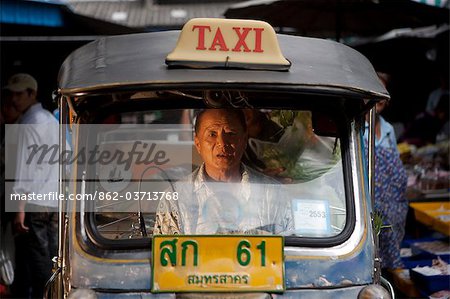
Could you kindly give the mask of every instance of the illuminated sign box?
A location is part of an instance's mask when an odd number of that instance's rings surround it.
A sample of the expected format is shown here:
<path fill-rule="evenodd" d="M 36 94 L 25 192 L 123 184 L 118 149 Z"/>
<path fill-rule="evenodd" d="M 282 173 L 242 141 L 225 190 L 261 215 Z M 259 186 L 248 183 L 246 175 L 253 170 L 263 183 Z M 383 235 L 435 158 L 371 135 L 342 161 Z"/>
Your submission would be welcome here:
<path fill-rule="evenodd" d="M 210 68 L 234 68 L 287 71 L 292 64 L 282 55 L 274 29 L 268 23 L 260 21 L 245 20 L 196 18 L 189 21 L 184 25 L 178 40 L 176 47 L 166 58 L 166 64 L 171 67 Z"/>

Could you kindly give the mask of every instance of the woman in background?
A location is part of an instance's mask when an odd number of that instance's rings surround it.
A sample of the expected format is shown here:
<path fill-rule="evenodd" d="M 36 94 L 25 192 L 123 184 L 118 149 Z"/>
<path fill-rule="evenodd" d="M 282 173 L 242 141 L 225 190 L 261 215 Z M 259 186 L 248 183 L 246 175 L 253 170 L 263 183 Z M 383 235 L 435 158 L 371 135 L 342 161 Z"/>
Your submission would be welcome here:
<path fill-rule="evenodd" d="M 405 195 L 407 183 L 407 175 L 399 156 L 394 129 L 380 114 L 386 108 L 388 103 L 384 100 L 376 104 L 375 131 L 375 202 L 374 206 L 375 212 L 379 213 L 382 217 L 383 225 L 389 227 L 382 230 L 379 237 L 381 264 L 383 269 L 393 269 L 402 268 L 403 266 L 400 256 L 401 243 L 403 239 L 405 232 L 406 217 L 408 209 L 408 203 Z M 382 82 L 386 86 L 388 78 L 387 74 L 379 73 L 378 74 Z M 366 144 L 368 140 L 368 125 L 366 122 L 365 140 Z"/>

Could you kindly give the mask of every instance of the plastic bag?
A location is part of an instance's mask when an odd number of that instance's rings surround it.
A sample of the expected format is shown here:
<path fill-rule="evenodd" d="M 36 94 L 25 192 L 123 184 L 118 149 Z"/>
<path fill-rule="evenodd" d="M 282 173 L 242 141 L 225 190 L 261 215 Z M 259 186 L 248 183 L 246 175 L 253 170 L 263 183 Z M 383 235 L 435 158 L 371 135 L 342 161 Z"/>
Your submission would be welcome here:
<path fill-rule="evenodd" d="M 268 169 L 284 168 L 284 171 L 278 174 L 281 177 L 291 178 L 295 181 L 308 181 L 316 178 L 324 174 L 340 160 L 340 155 L 339 140 L 333 137 L 323 137 L 315 135 L 312 126 L 312 114 L 308 111 L 285 111 L 283 110 L 272 116 L 272 120 L 279 124 L 284 128 L 282 136 L 277 142 L 269 142 L 253 138 L 249 138 L 249 146 L 255 154 L 257 158 L 263 162 Z"/>

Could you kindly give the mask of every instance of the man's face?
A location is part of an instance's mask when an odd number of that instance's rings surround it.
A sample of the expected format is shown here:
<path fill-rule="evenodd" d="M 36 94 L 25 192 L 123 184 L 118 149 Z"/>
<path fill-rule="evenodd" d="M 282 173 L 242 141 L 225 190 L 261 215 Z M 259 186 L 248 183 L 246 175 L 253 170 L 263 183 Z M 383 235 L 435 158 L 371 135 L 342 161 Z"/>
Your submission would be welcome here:
<path fill-rule="evenodd" d="M 383 100 L 376 103 L 376 113 L 379 114 L 386 108 L 388 103 L 387 102 L 386 100 Z"/>
<path fill-rule="evenodd" d="M 244 129 L 237 116 L 230 113 L 226 110 L 211 109 L 204 112 L 201 117 L 199 128 L 194 140 L 197 150 L 205 164 L 207 173 L 211 176 L 211 171 L 217 171 L 221 172 L 235 170 L 239 170 L 241 159 L 247 144 L 247 134 Z"/>
<path fill-rule="evenodd" d="M 1 115 L 3 119 L 3 121 L 7 124 L 12 124 L 19 118 L 20 114 L 12 103 L 4 103 L 6 104 L 2 105 L 1 111 Z"/>
<path fill-rule="evenodd" d="M 34 91 L 29 91 L 26 90 L 22 91 L 10 91 L 9 97 L 17 111 L 20 113 L 24 113 L 31 105 L 35 103 L 36 99 L 36 92 Z"/>

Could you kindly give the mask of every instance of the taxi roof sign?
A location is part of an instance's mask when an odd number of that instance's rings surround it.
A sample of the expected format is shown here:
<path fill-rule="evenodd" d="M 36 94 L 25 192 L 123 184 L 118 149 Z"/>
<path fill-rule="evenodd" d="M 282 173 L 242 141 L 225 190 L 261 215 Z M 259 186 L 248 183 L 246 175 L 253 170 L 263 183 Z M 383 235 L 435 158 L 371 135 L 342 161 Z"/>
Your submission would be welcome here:
<path fill-rule="evenodd" d="M 170 67 L 211 68 L 233 68 L 263 70 L 271 70 L 286 71 L 292 64 L 282 55 L 274 29 L 268 23 L 261 21 L 225 19 L 201 18 L 196 18 L 190 20 L 184 25 L 175 48 L 166 58 L 166 64 Z"/>

